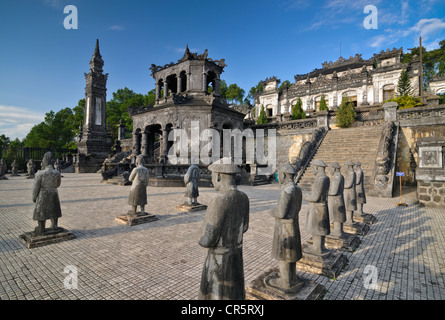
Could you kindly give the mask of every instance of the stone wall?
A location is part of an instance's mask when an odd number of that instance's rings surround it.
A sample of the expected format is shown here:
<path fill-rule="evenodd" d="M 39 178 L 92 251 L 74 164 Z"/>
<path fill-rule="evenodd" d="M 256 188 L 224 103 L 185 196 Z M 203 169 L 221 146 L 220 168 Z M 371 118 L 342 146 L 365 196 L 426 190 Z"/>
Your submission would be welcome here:
<path fill-rule="evenodd" d="M 445 182 L 438 182 L 418 181 L 417 188 L 418 199 L 420 205 L 436 207 L 445 206 Z"/>

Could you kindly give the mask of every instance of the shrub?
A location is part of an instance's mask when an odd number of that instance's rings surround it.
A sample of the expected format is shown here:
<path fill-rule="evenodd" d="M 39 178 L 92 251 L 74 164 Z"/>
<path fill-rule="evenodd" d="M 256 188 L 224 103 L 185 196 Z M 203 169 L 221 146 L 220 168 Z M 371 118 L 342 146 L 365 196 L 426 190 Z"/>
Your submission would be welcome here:
<path fill-rule="evenodd" d="M 257 124 L 263 124 L 268 123 L 268 119 L 266 113 L 264 109 L 264 108 L 263 104 L 260 111 L 259 119 L 258 117 Z"/>
<path fill-rule="evenodd" d="M 292 111 L 291 120 L 304 119 L 306 118 L 306 115 L 303 109 L 302 108 L 302 102 L 300 98 L 298 98 L 297 101 L 296 106 L 295 104 L 292 108 Z"/>
<path fill-rule="evenodd" d="M 350 127 L 355 120 L 356 114 L 355 108 L 353 104 L 353 103 L 348 101 L 347 97 L 343 97 L 341 105 L 339 107 L 336 118 L 336 124 L 338 127 L 345 128 Z"/>

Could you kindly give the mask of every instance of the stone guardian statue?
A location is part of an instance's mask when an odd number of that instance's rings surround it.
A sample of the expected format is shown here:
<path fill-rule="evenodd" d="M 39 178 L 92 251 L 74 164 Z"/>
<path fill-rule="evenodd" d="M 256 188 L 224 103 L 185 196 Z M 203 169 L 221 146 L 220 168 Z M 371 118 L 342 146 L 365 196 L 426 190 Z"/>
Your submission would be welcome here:
<path fill-rule="evenodd" d="M 346 224 L 354 224 L 353 216 L 353 212 L 357 210 L 356 191 L 356 174 L 354 171 L 354 163 L 348 160 L 345 164 L 347 168 L 345 177 L 344 192 L 344 197 L 346 213 Z"/>
<path fill-rule="evenodd" d="M 246 194 L 238 190 L 236 184 L 236 175 L 241 170 L 226 157 L 213 163 L 208 167 L 212 174 L 212 182 L 214 187 L 219 193 L 208 206 L 202 227 L 201 236 L 198 242 L 200 246 L 208 248 L 207 256 L 204 263 L 200 287 L 199 300 L 240 300 L 245 299 L 244 273 L 242 248 L 243 240 L 243 233 L 247 231 L 249 222 L 249 200 Z"/>
<path fill-rule="evenodd" d="M 346 214 L 344 198 L 343 194 L 344 190 L 344 178 L 340 171 L 341 167 L 338 162 L 334 162 L 329 164 L 330 169 L 332 177 L 330 181 L 330 186 L 328 196 L 329 219 L 334 226 L 329 235 L 340 238 L 344 235 L 343 228 L 343 224 L 346 220 Z"/>
<path fill-rule="evenodd" d="M 140 213 L 143 214 L 145 213 L 145 206 L 147 203 L 147 189 L 148 183 L 149 173 L 148 169 L 144 165 L 144 156 L 141 154 L 136 157 L 136 167 L 132 171 L 129 177 L 129 179 L 132 183 L 128 200 L 128 204 L 132 206 L 132 210 L 129 211 L 128 215 L 137 215 L 137 206 L 140 206 Z"/>
<path fill-rule="evenodd" d="M 355 211 L 355 215 L 359 216 L 363 216 L 364 215 L 363 210 L 363 206 L 366 202 L 366 198 L 364 186 L 364 173 L 361 168 L 361 164 L 362 165 L 360 161 L 356 161 L 354 167 L 356 175 L 356 198 L 357 210 Z"/>
<path fill-rule="evenodd" d="M 197 200 L 198 195 L 199 197 L 198 182 L 200 178 L 200 171 L 199 167 L 195 164 L 192 164 L 188 169 L 188 170 L 184 177 L 184 181 L 186 188 L 185 195 L 184 195 L 189 201 L 188 205 L 195 205 L 199 204 Z"/>
<path fill-rule="evenodd" d="M 35 229 L 34 233 L 37 235 L 43 235 L 45 232 L 45 224 L 46 220 L 51 219 L 51 224 L 50 229 L 54 231 L 58 229 L 58 219 L 62 216 L 59 198 L 57 189 L 61 183 L 61 178 L 60 173 L 53 168 L 52 161 L 52 156 L 51 152 L 44 153 L 41 168 L 35 175 L 35 179 L 33 183 L 32 200 L 36 203 L 33 216 L 33 219 L 37 221 L 38 225 Z"/>
<path fill-rule="evenodd" d="M 311 162 L 312 169 L 316 177 L 312 186 L 310 193 L 303 193 L 303 200 L 308 201 L 310 204 L 309 212 L 307 217 L 306 230 L 311 233 L 313 242 L 312 246 L 304 248 L 304 252 L 313 255 L 317 257 L 321 257 L 330 253 L 326 248 L 324 244 L 325 238 L 330 232 L 330 225 L 328 208 L 327 204 L 330 181 L 328 176 L 326 174 L 324 169 L 328 166 L 321 160 L 318 159 Z"/>
<path fill-rule="evenodd" d="M 296 262 L 302 258 L 302 252 L 298 216 L 302 203 L 302 191 L 293 181 L 297 170 L 289 163 L 287 163 L 278 170 L 278 178 L 281 190 L 278 202 L 278 206 L 272 210 L 271 214 L 275 219 L 275 224 L 272 249 L 272 258 L 278 260 L 279 270 L 279 278 L 268 280 L 271 286 L 280 288 L 284 290 L 297 286 L 302 281 L 297 278 L 296 269 Z"/>

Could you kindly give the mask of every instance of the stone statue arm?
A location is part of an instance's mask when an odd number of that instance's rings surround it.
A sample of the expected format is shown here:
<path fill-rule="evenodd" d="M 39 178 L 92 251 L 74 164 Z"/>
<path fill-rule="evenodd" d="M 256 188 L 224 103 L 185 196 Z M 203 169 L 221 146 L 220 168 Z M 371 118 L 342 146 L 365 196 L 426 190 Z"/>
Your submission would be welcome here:
<path fill-rule="evenodd" d="M 351 174 L 347 174 L 345 178 L 344 184 L 344 188 L 347 189 L 349 189 L 353 187 L 355 180 L 355 175 Z"/>
<path fill-rule="evenodd" d="M 56 178 L 56 188 L 58 188 L 61 184 L 61 174 L 59 173 L 57 173 Z"/>
<path fill-rule="evenodd" d="M 225 213 L 223 209 L 224 205 L 224 199 L 221 199 L 221 196 L 213 200 L 208 207 L 204 223 L 205 230 L 198 242 L 200 246 L 207 248 L 216 246 L 220 237 L 220 233 L 223 225 Z"/>
<path fill-rule="evenodd" d="M 335 196 L 340 195 L 340 184 L 341 182 L 339 177 L 335 176 L 331 179 L 331 181 L 328 195 L 331 196 Z"/>
<path fill-rule="evenodd" d="M 358 172 L 360 173 L 356 173 L 356 185 L 360 184 L 361 183 L 362 183 L 363 176 L 362 172 Z"/>
<path fill-rule="evenodd" d="M 282 219 L 283 219 L 290 216 L 291 205 L 292 195 L 284 190 L 281 193 L 279 198 L 277 207 L 272 210 L 271 212 L 271 216 L 275 218 Z"/>
<path fill-rule="evenodd" d="M 245 196 L 247 203 L 247 207 L 244 213 L 244 220 L 243 233 L 247 231 L 249 226 L 249 211 L 250 205 L 249 200 L 246 194 Z"/>
<path fill-rule="evenodd" d="M 303 199 L 309 202 L 319 202 L 322 196 L 322 190 L 323 188 L 321 179 L 316 178 L 314 181 L 311 191 L 311 193 L 304 193 L 303 195 Z"/>
<path fill-rule="evenodd" d="M 32 198 L 33 202 L 36 202 L 38 196 L 40 191 L 41 185 L 41 175 L 36 175 L 36 176 L 34 180 L 33 185 Z"/>
<path fill-rule="evenodd" d="M 136 168 L 132 168 L 134 169 L 132 170 L 128 179 L 129 181 L 133 181 L 135 178 L 137 174 L 137 172 Z"/>

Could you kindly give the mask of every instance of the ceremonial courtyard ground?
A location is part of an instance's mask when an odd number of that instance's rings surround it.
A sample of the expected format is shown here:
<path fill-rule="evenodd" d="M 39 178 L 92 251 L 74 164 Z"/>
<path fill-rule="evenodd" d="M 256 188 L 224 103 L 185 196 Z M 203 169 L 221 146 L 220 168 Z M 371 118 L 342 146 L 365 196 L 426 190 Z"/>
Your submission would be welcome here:
<path fill-rule="evenodd" d="M 163 188 L 149 187 L 147 211 L 158 216 L 158 221 L 131 227 L 117 223 L 114 218 L 129 211 L 127 199 L 130 187 L 100 183 L 100 174 L 70 174 L 64 173 L 59 191 L 62 213 L 59 225 L 73 232 L 77 239 L 32 249 L 26 248 L 19 239 L 19 235 L 34 229 L 36 222 L 32 220 L 34 205 L 31 194 L 33 180 L 7 175 L 9 180 L 0 181 L 0 299 L 5 300 L 75 299 L 88 300 L 129 299 L 168 300 L 197 299 L 202 268 L 207 249 L 200 247 L 196 241 L 206 211 L 186 213 L 175 210 L 175 206 L 184 202 L 184 188 Z M 345 252 L 349 262 L 336 279 L 298 271 L 299 276 L 314 280 L 326 288 L 325 300 L 397 300 L 401 299 L 432 300 L 445 299 L 445 208 L 426 208 L 417 206 L 415 190 L 403 190 L 403 202 L 408 203 L 407 207 L 396 206 L 400 197 L 388 198 L 368 197 L 363 210 L 376 216 L 377 222 L 371 226 L 368 234 L 361 237 L 361 244 L 355 252 Z M 278 264 L 270 257 L 274 220 L 268 213 L 276 205 L 279 194 L 279 183 L 260 186 L 238 186 L 250 198 L 250 226 L 244 237 L 244 264 L 246 285 L 265 271 Z M 304 202 L 299 216 L 303 243 L 310 239 L 304 228 L 309 203 Z M 66 266 L 77 269 L 77 288 L 66 288 L 63 281 L 74 273 L 64 273 Z M 206 204 L 217 194 L 213 188 L 200 188 L 199 202 Z M 369 270 L 377 271 L 377 282 L 372 282 Z"/>

